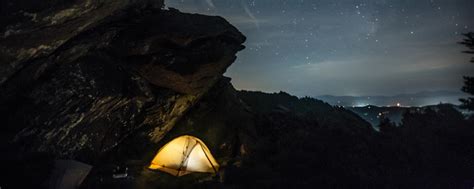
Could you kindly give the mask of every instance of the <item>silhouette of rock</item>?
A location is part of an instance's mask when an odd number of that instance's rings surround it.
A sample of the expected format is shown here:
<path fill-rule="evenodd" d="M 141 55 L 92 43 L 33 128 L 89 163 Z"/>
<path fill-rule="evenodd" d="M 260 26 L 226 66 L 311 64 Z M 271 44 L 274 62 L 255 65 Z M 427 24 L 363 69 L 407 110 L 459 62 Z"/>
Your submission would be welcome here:
<path fill-rule="evenodd" d="M 89 163 L 94 162 L 138 130 L 146 130 L 148 140 L 153 143 L 158 142 L 175 124 L 222 76 L 226 69 L 235 59 L 235 53 L 244 48 L 242 44 L 246 38 L 235 28 L 221 17 L 182 13 L 174 9 L 161 10 L 161 3 L 151 6 L 148 1 L 116 1 L 112 2 L 92 1 L 67 1 L 45 5 L 44 10 L 38 10 L 36 19 L 2 20 L 5 24 L 17 24 L 5 26 L 10 32 L 3 36 L 0 50 L 2 62 L 0 69 L 2 76 L 0 103 L 4 129 L 10 134 L 6 137 L 20 145 L 23 152 L 47 152 L 58 158 L 73 158 Z M 19 8 L 24 4 L 19 2 L 8 6 L 19 6 L 14 10 L 24 11 L 28 9 Z M 27 49 L 28 53 L 22 53 L 22 49 Z M 15 13 L 7 13 L 14 18 Z M 24 5 L 32 5 L 30 1 Z"/>

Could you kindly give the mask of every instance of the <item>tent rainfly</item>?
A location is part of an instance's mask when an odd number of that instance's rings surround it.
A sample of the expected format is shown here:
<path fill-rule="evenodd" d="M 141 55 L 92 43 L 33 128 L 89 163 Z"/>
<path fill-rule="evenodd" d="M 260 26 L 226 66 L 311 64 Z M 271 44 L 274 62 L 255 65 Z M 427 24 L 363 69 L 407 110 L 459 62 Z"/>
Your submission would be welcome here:
<path fill-rule="evenodd" d="M 205 144 L 199 139 L 195 137 L 186 135 L 175 138 L 171 141 L 163 146 L 158 152 L 152 161 L 148 169 L 156 170 L 160 170 L 166 172 L 175 176 L 182 176 L 191 173 L 195 172 L 210 173 L 217 173 L 219 166 L 218 164 Z"/>

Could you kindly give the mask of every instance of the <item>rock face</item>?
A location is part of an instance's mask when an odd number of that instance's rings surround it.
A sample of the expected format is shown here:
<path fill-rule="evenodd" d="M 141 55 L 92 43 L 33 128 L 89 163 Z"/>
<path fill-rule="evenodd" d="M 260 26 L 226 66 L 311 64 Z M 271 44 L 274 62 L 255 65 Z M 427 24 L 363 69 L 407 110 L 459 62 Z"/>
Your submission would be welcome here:
<path fill-rule="evenodd" d="M 0 85 L 4 83 L 8 78 L 27 65 L 29 61 L 39 57 L 45 57 L 49 55 L 58 48 L 80 33 L 99 24 L 103 19 L 126 9 L 133 8 L 138 10 L 147 7 L 163 7 L 163 0 L 141 0 L 137 1 L 125 0 L 49 0 L 45 1 L 23 0 L 4 0 L 0 4 Z"/>
<path fill-rule="evenodd" d="M 194 186 L 202 180 L 206 180 L 213 175 L 203 174 L 197 174 L 182 178 L 182 177 L 177 178 L 164 173 L 153 171 L 146 168 L 157 153 L 160 147 L 175 138 L 182 135 L 191 135 L 202 139 L 220 165 L 220 175 L 225 175 L 226 167 L 236 164 L 241 164 L 243 159 L 250 156 L 254 151 L 255 142 L 257 141 L 254 119 L 254 114 L 237 95 L 238 93 L 229 82 L 230 79 L 224 77 L 215 84 L 175 125 L 158 144 L 150 143 L 143 138 L 148 132 L 146 129 L 135 133 L 109 153 L 103 162 L 118 162 L 124 164 L 130 168 L 129 174 L 134 176 L 134 180 L 128 182 L 130 188 L 188 188 Z M 110 176 L 105 168 L 91 174 L 85 182 L 83 188 L 108 188 L 123 187 L 124 182 L 110 181 Z"/>
<path fill-rule="evenodd" d="M 162 1 L 90 1 L 48 1 L 37 7 L 27 1 L 11 1 L 3 2 L 9 11 L 1 13 L 9 15 L 1 18 L 3 35 L 0 39 L 0 109 L 5 139 L 18 145 L 21 152 L 46 152 L 56 158 L 73 158 L 89 163 L 93 163 L 139 130 L 150 143 L 158 143 L 183 115 L 220 79 L 228 66 L 234 61 L 236 52 L 242 49 L 245 38 L 238 30 L 220 17 L 216 17 L 182 13 L 176 10 L 162 10 Z"/>

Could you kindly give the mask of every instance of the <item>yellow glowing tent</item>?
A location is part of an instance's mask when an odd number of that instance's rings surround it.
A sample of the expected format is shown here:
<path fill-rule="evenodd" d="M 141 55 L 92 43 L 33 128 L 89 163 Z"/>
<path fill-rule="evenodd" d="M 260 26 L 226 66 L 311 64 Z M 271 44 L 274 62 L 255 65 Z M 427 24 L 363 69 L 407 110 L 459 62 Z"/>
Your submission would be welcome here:
<path fill-rule="evenodd" d="M 186 135 L 175 138 L 171 141 L 162 147 L 158 152 L 152 161 L 149 168 L 155 170 L 160 170 L 171 174 L 177 176 L 182 176 L 194 172 L 213 173 L 217 173 L 219 166 L 207 147 L 201 140 L 195 137 Z"/>

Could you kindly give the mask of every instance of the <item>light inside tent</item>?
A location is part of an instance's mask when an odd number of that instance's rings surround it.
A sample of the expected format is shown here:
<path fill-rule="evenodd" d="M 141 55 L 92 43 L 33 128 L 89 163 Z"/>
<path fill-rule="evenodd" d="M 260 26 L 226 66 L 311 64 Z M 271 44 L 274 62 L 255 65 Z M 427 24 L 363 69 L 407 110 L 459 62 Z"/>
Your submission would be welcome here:
<path fill-rule="evenodd" d="M 149 168 L 155 170 L 160 170 L 176 176 L 182 176 L 194 172 L 213 173 L 217 173 L 219 166 L 218 164 L 205 144 L 199 139 L 195 137 L 187 135 L 185 135 L 174 139 L 162 147 L 158 152 L 152 161 Z"/>

